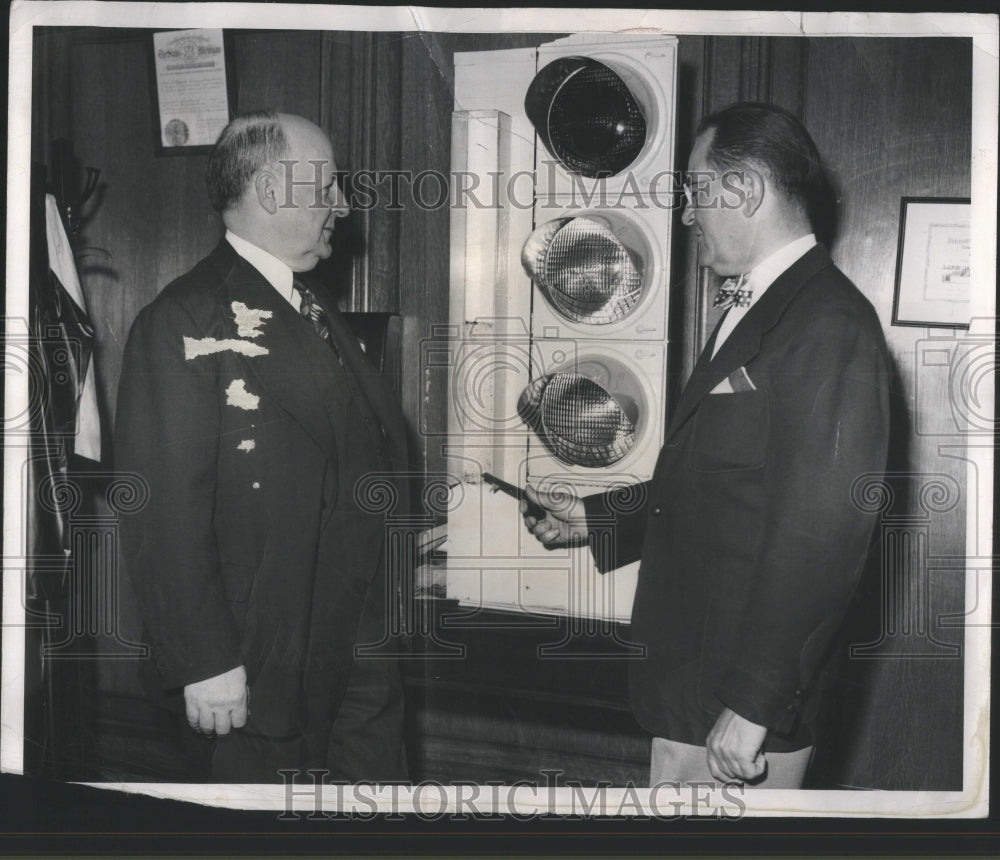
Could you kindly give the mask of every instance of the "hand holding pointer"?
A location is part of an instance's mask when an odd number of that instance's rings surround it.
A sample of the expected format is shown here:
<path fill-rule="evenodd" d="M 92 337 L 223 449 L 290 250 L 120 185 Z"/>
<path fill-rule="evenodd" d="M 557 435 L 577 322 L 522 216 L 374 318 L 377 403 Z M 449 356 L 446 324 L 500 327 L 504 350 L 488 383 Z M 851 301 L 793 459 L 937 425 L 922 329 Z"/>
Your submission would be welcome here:
<path fill-rule="evenodd" d="M 563 489 L 540 493 L 529 485 L 524 488 L 524 496 L 519 505 L 527 529 L 546 547 L 553 547 L 579 545 L 586 542 L 587 528 L 585 507 L 581 499 Z"/>

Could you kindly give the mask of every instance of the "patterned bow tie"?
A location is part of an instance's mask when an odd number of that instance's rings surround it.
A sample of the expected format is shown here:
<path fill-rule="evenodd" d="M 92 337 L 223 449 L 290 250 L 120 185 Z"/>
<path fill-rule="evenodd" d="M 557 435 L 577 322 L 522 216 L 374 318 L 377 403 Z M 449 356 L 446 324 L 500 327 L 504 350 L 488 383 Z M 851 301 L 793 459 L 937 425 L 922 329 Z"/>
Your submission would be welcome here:
<path fill-rule="evenodd" d="M 719 288 L 713 303 L 714 308 L 727 309 L 731 307 L 745 308 L 750 306 L 753 290 L 745 286 L 746 280 L 744 274 L 735 279 L 731 278 L 725 281 Z"/>

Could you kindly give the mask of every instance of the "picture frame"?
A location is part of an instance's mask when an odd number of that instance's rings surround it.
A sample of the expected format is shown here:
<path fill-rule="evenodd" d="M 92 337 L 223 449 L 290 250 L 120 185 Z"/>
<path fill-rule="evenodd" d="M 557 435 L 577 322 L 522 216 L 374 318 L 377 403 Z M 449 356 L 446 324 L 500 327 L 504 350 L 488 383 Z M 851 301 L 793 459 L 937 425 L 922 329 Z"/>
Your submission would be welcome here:
<path fill-rule="evenodd" d="M 969 329 L 970 303 L 971 202 L 969 198 L 937 198 L 903 197 L 901 201 L 900 220 L 892 320 L 892 325 Z"/>
<path fill-rule="evenodd" d="M 236 98 L 233 45 L 229 34 L 221 28 L 193 28 L 180 30 L 156 30 L 150 36 L 150 63 L 152 126 L 155 156 L 168 156 L 206 154 L 210 152 L 220 132 L 235 114 Z"/>

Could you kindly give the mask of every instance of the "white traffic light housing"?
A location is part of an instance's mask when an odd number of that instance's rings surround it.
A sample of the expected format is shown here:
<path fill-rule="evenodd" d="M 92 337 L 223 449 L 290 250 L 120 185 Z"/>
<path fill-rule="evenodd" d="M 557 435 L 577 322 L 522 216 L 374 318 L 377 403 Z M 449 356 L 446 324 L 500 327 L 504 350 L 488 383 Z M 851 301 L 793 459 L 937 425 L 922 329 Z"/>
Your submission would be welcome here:
<path fill-rule="evenodd" d="M 672 37 L 622 36 L 583 33 L 541 47 L 538 52 L 538 70 L 525 95 L 525 112 L 541 143 L 536 160 L 539 186 L 558 195 L 593 186 L 584 180 L 600 180 L 609 191 L 644 194 L 673 169 L 674 105 L 676 86 L 676 39 Z"/>
<path fill-rule="evenodd" d="M 463 204 L 452 209 L 448 467 L 463 479 L 461 501 L 449 515 L 448 595 L 467 603 L 627 620 L 636 573 L 632 567 L 601 578 L 586 547 L 570 549 L 567 559 L 543 550 L 525 530 L 515 500 L 497 497 L 479 479 L 487 470 L 511 484 L 570 489 L 579 496 L 651 478 L 665 429 L 670 238 L 679 189 L 674 179 L 674 112 L 678 41 L 672 36 L 579 34 L 537 48 L 456 54 L 452 149 L 453 189 Z M 461 189 L 500 189 L 494 206 L 475 205 L 460 196 Z"/>

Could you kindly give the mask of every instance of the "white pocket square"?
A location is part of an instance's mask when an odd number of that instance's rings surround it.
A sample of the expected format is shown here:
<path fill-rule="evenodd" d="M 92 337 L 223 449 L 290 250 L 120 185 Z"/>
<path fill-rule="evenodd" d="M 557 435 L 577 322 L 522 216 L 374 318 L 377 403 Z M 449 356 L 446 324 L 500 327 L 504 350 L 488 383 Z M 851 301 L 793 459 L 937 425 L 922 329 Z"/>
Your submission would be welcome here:
<path fill-rule="evenodd" d="M 752 391 L 756 390 L 756 386 L 751 379 L 745 368 L 742 366 L 731 373 L 714 387 L 709 394 L 729 394 Z"/>

